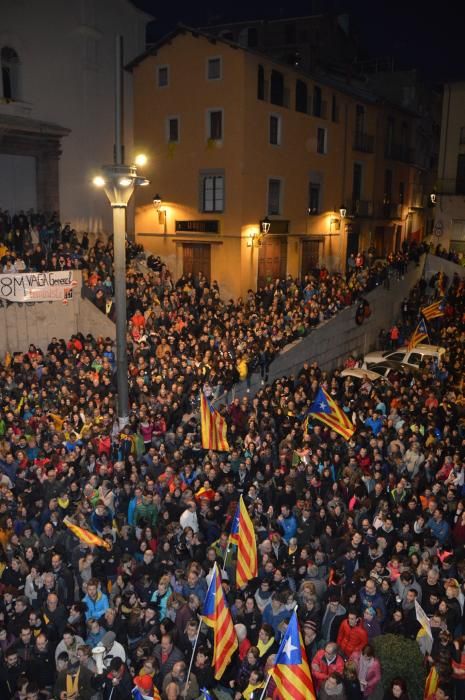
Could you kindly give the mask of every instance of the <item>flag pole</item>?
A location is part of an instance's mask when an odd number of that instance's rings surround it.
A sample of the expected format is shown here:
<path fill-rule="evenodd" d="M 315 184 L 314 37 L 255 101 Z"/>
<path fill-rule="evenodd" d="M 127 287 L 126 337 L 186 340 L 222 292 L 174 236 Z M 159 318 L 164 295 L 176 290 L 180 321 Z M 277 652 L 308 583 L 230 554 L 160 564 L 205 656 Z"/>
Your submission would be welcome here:
<path fill-rule="evenodd" d="M 230 541 L 230 534 L 228 537 L 228 542 L 223 564 L 222 571 L 221 569 L 222 574 L 226 573 L 227 560 L 231 549 L 232 547 Z"/>
<path fill-rule="evenodd" d="M 263 699 L 267 696 L 266 695 L 267 688 L 271 679 L 271 669 L 268 673 L 267 681 L 266 682 L 259 700 L 265 700 Z"/>
<path fill-rule="evenodd" d="M 264 687 L 261 695 L 260 696 L 259 700 L 264 700 L 267 688 L 271 679 L 272 675 L 272 670 L 271 668 L 268 672 L 268 677 Z M 293 613 L 297 613 L 296 612 L 298 608 L 298 604 L 297 602 L 293 609 Z"/>
<path fill-rule="evenodd" d="M 183 695 L 186 697 L 188 688 L 188 684 L 191 672 L 198 640 L 200 633 L 202 622 L 201 616 L 197 616 L 199 617 L 199 623 L 197 632 L 194 644 L 193 649 L 187 674 L 185 687 Z"/>

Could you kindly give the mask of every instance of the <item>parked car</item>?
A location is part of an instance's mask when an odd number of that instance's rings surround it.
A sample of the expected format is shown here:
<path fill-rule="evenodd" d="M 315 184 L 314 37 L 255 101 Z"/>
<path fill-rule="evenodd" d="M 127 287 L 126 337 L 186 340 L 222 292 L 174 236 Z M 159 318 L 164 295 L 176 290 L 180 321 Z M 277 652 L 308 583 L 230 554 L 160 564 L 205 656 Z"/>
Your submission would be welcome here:
<path fill-rule="evenodd" d="M 438 360 L 446 353 L 446 349 L 442 347 L 424 344 L 420 344 L 411 350 L 404 346 L 395 350 L 383 351 L 375 351 L 367 354 L 364 358 L 362 368 L 372 369 L 374 365 L 379 364 L 386 360 L 394 361 L 413 366 L 418 367 L 422 366 L 424 362 L 434 358 Z"/>
<path fill-rule="evenodd" d="M 388 381 L 383 372 L 378 372 L 378 369 L 374 370 L 359 368 L 347 368 L 341 371 L 341 377 L 349 377 L 363 381 L 368 380 L 371 382 L 380 381 Z"/>

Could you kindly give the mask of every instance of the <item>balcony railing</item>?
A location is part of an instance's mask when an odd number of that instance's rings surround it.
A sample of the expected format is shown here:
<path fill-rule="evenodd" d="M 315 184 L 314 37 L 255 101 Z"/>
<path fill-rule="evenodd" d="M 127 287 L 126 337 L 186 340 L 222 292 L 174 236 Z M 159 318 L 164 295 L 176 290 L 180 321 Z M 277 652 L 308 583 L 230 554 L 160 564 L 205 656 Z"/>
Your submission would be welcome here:
<path fill-rule="evenodd" d="M 353 147 L 354 150 L 366 153 L 374 153 L 374 136 L 370 134 L 362 132 L 356 132 L 354 136 L 354 140 Z"/>
<path fill-rule="evenodd" d="M 406 163 L 413 163 L 415 158 L 415 153 L 414 149 L 407 146 L 403 144 L 397 143 L 390 143 L 385 145 L 385 157 L 389 159 L 395 160 Z"/>
<path fill-rule="evenodd" d="M 380 202 L 377 207 L 377 218 L 388 219 L 400 219 L 402 216 L 402 204 L 394 203 L 390 202 L 388 203 Z"/>
<path fill-rule="evenodd" d="M 345 201 L 345 206 L 347 210 L 347 214 L 350 216 L 365 217 L 373 217 L 373 202 L 370 200 L 350 199 Z"/>

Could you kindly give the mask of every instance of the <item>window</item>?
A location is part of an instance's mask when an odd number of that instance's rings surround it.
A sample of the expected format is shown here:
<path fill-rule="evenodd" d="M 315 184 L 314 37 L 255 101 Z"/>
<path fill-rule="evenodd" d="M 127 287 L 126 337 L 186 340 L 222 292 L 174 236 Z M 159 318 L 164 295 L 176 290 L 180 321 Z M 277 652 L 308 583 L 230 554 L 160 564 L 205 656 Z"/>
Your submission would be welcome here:
<path fill-rule="evenodd" d="M 320 209 L 320 184 L 310 182 L 309 186 L 308 199 L 308 213 L 311 215 L 315 215 L 319 213 Z"/>
<path fill-rule="evenodd" d="M 202 176 L 202 212 L 224 212 L 224 176 L 215 174 L 207 174 Z"/>
<path fill-rule="evenodd" d="M 337 99 L 335 95 L 332 96 L 331 111 L 331 118 L 333 122 L 338 122 L 339 118 L 339 111 L 337 101 Z"/>
<path fill-rule="evenodd" d="M 413 364 L 417 366 L 420 366 L 423 359 L 422 355 L 418 353 L 411 353 L 408 359 L 409 364 Z"/>
<path fill-rule="evenodd" d="M 296 82 L 295 103 L 295 107 L 296 111 L 303 113 L 308 113 L 308 92 L 307 85 L 304 81 L 297 79 Z"/>
<path fill-rule="evenodd" d="M 317 153 L 322 154 L 327 154 L 327 132 L 325 128 L 317 128 Z"/>
<path fill-rule="evenodd" d="M 157 66 L 157 83 L 158 87 L 167 87 L 169 84 L 169 66 Z"/>
<path fill-rule="evenodd" d="M 281 119 L 279 115 L 270 115 L 269 124 L 269 143 L 273 145 L 281 145 Z"/>
<path fill-rule="evenodd" d="M 171 143 L 178 143 L 180 139 L 179 136 L 179 117 L 167 117 L 167 141 Z"/>
<path fill-rule="evenodd" d="M 269 179 L 268 184 L 268 198 L 267 215 L 279 215 L 281 212 L 281 180 L 277 179 Z"/>
<path fill-rule="evenodd" d="M 223 140 L 223 110 L 208 110 L 207 129 L 207 138 L 214 140 Z"/>
<path fill-rule="evenodd" d="M 263 66 L 259 64 L 257 74 L 257 99 L 261 100 L 265 100 L 265 75 Z"/>
<path fill-rule="evenodd" d="M 285 25 L 285 43 L 289 45 L 295 44 L 296 42 L 296 24 L 294 23 L 290 23 Z"/>
<path fill-rule="evenodd" d="M 322 116 L 322 92 L 320 86 L 314 86 L 313 95 L 313 116 L 320 117 Z"/>
<path fill-rule="evenodd" d="M 389 117 L 387 122 L 386 137 L 386 153 L 387 157 L 391 157 L 393 145 L 394 131 L 394 119 L 391 117 Z"/>
<path fill-rule="evenodd" d="M 456 182 L 456 194 L 461 195 L 465 194 L 465 154 L 459 154 L 457 159 Z"/>
<path fill-rule="evenodd" d="M 399 185 L 399 204 L 404 204 L 405 196 L 405 184 L 404 182 L 400 182 Z"/>
<path fill-rule="evenodd" d="M 465 127 L 461 125 L 460 129 L 460 133 L 459 142 L 461 145 L 465 144 Z"/>
<path fill-rule="evenodd" d="M 356 136 L 360 137 L 363 135 L 364 131 L 365 113 L 365 109 L 363 105 L 358 105 L 357 103 L 356 108 L 356 119 L 355 126 Z"/>
<path fill-rule="evenodd" d="M 222 76 L 222 63 L 220 57 L 216 57 L 214 58 L 209 58 L 207 64 L 207 76 L 208 80 L 220 80 Z"/>
<path fill-rule="evenodd" d="M 247 33 L 247 45 L 249 48 L 253 48 L 258 46 L 258 31 L 256 27 L 251 27 L 253 28 L 248 28 Z"/>
<path fill-rule="evenodd" d="M 276 70 L 271 70 L 270 89 L 270 102 L 273 104 L 283 106 L 284 102 L 284 78 L 283 74 Z"/>
<path fill-rule="evenodd" d="M 362 188 L 363 168 L 361 163 L 353 163 L 353 175 L 352 194 L 352 198 L 354 202 L 360 201 L 362 198 Z"/>
<path fill-rule="evenodd" d="M 389 168 L 385 170 L 384 187 L 384 204 L 390 204 L 392 199 L 392 172 Z"/>
<path fill-rule="evenodd" d="M 2 90 L 3 98 L 9 100 L 18 99 L 18 83 L 19 57 L 15 50 L 10 47 L 3 47 L 0 54 L 1 70 Z"/>

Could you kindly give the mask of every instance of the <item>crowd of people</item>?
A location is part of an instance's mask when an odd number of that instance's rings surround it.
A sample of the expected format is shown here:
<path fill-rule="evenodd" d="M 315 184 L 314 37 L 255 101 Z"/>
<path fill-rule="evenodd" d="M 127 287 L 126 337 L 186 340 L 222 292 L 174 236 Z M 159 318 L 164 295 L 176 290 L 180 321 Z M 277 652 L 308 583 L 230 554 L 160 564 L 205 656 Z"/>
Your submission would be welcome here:
<path fill-rule="evenodd" d="M 434 700 L 465 698 L 464 599 L 465 564 L 464 419 L 463 371 L 465 330 L 465 292 L 460 278 L 451 279 L 444 318 L 430 324 L 433 341 L 448 348 L 444 360 L 375 384 L 324 372 L 309 360 L 297 375 L 268 383 L 269 362 L 284 344 L 353 300 L 376 275 L 387 275 L 376 264 L 362 263 L 347 280 L 323 271 L 303 281 L 279 280 L 237 302 L 222 302 L 219 287 L 201 277 L 175 281 L 160 260 L 148 259 L 150 273 L 128 272 L 130 421 L 122 432 L 116 423 L 114 349 L 110 340 L 78 335 L 68 341 L 52 338 L 49 347 L 6 356 L 0 370 L 0 697 L 6 700 L 127 700 L 135 686 L 150 699 L 156 687 L 164 700 L 197 699 L 206 687 L 215 699 L 259 699 L 295 604 L 318 699 L 409 698 L 409 675 L 393 677 L 386 688 L 379 640 L 391 633 L 419 647 L 427 670 L 434 665 L 441 679 Z M 198 622 L 214 563 L 219 565 L 238 639 L 238 649 L 220 682 L 213 679 L 211 631 Z M 241 494 L 253 519 L 259 550 L 259 576 L 240 591 L 235 586 L 235 548 L 228 549 L 229 528 Z M 202 450 L 197 409 L 200 390 L 221 397 L 217 405 L 228 424 L 229 454 Z M 348 443 L 318 420 L 304 420 L 319 386 L 324 386 L 356 425 L 356 432 Z M 226 401 L 222 393 L 252 369 L 257 356 L 264 384 L 256 395 Z M 84 267 L 96 296 L 111 270 L 111 247 L 101 244 L 105 268 Z M 401 320 L 407 332 L 414 327 L 428 287 L 423 280 L 413 291 L 408 312 Z M 64 523 L 66 518 L 103 539 L 107 547 L 93 547 L 78 539 Z M 415 614 L 416 600 L 430 620 L 432 639 L 424 634 Z M 264 697 L 279 698 L 271 679 Z M 91 653 L 95 647 L 104 647 L 101 660 Z M 52 247 L 76 245 L 57 239 Z"/>

